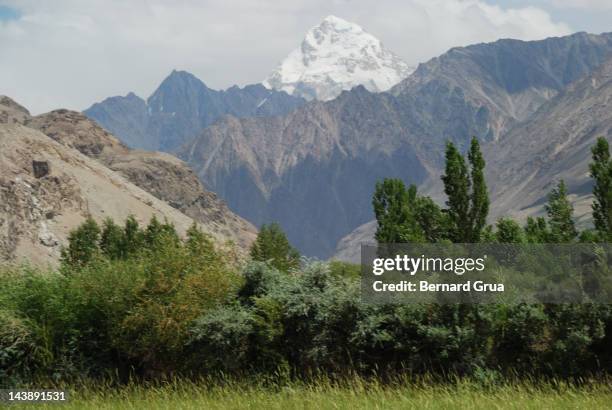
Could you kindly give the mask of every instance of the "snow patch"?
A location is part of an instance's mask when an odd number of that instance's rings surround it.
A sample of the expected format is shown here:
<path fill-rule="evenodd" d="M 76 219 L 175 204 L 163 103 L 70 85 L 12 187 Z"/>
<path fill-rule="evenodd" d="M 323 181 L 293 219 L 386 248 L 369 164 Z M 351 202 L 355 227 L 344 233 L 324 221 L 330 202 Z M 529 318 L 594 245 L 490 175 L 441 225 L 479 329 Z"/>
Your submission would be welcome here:
<path fill-rule="evenodd" d="M 406 77 L 414 70 L 396 55 L 384 48 L 381 42 L 358 25 L 334 16 L 328 16 L 317 26 L 308 31 L 300 47 L 292 51 L 268 77 L 263 83 L 264 87 L 283 91 L 309 99 L 329 100 L 335 98 L 344 90 L 349 90 L 358 85 L 362 85 L 372 92 L 386 91 Z"/>

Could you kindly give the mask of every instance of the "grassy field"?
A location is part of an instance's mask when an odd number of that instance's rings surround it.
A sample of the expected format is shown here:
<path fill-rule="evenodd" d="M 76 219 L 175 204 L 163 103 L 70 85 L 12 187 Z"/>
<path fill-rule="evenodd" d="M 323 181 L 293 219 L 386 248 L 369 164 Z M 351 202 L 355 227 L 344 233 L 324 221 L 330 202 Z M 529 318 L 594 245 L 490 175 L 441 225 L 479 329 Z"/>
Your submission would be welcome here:
<path fill-rule="evenodd" d="M 71 391 L 70 402 L 64 405 L 51 404 L 45 405 L 35 404 L 16 406 L 10 408 L 89 409 L 293 409 L 429 409 L 596 409 L 612 408 L 612 386 L 608 383 L 588 383 L 580 387 L 560 383 L 532 384 L 528 383 L 512 384 L 487 388 L 465 381 L 445 385 L 423 384 L 406 384 L 382 385 L 370 382 L 355 381 L 339 385 L 327 382 L 304 384 L 292 384 L 278 388 L 266 388 L 230 383 L 222 387 L 188 382 L 176 382 L 156 387 L 130 386 L 119 388 L 87 387 Z"/>

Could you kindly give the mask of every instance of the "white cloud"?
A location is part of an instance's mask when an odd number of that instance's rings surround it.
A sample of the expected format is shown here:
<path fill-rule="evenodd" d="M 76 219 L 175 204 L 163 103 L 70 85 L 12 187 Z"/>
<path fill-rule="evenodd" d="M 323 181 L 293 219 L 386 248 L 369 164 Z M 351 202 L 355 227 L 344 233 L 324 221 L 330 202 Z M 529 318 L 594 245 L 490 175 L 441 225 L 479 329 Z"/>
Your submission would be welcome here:
<path fill-rule="evenodd" d="M 568 25 L 552 21 L 545 11 L 533 7 L 510 9 L 492 5 L 481 0 L 378 0 L 375 5 L 371 0 L 234 0 L 177 1 L 163 0 L 55 0 L 0 0 L 0 3 L 20 10 L 22 16 L 20 20 L 0 22 L 0 94 L 8 94 L 37 113 L 59 107 L 82 109 L 105 97 L 134 91 L 145 98 L 173 68 L 189 70 L 211 87 L 224 88 L 237 83 L 241 85 L 261 81 L 288 52 L 297 46 L 305 32 L 327 14 L 334 14 L 360 24 L 408 62 L 417 64 L 456 46 L 505 38 L 536 39 L 570 33 Z"/>
<path fill-rule="evenodd" d="M 552 5 L 560 9 L 570 9 L 593 10 L 612 10 L 612 2 L 609 0 L 548 0 Z"/>

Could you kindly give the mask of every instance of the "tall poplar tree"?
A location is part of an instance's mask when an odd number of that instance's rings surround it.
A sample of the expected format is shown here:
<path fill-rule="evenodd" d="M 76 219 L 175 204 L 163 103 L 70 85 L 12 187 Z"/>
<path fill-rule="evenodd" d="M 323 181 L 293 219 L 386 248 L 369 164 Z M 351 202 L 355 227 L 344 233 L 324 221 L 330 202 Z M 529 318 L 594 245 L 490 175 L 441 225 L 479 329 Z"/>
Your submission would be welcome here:
<path fill-rule="evenodd" d="M 606 241 L 612 240 L 612 162 L 610 158 L 609 145 L 605 138 L 600 137 L 592 149 L 592 157 L 593 161 L 589 166 L 590 174 L 594 181 L 593 195 L 595 197 L 592 205 L 594 225 L 599 234 L 600 238 Z"/>
<path fill-rule="evenodd" d="M 485 161 L 480 149 L 479 141 L 473 136 L 471 146 L 468 154 L 468 158 L 471 168 L 471 185 L 472 185 L 470 210 L 469 214 L 470 220 L 470 230 L 468 240 L 471 243 L 480 241 L 482 231 L 486 225 L 486 220 L 489 209 L 489 200 L 484 173 Z"/>
<path fill-rule="evenodd" d="M 471 142 L 468 158 L 470 166 L 469 172 L 464 158 L 451 142 L 447 142 L 446 155 L 446 164 L 445 173 L 442 177 L 445 192 L 448 199 L 446 203 L 449 220 L 449 237 L 453 242 L 464 243 L 480 242 L 482 232 L 485 227 L 489 208 L 489 199 L 484 174 L 485 162 L 481 152 L 478 140 L 474 137 Z"/>
<path fill-rule="evenodd" d="M 445 174 L 441 177 L 444 184 L 444 191 L 447 196 L 446 204 L 448 208 L 447 212 L 449 217 L 450 227 L 449 238 L 454 242 L 466 242 L 470 236 L 470 182 L 468 170 L 463 157 L 454 145 L 448 141 L 446 149 L 446 161 Z"/>

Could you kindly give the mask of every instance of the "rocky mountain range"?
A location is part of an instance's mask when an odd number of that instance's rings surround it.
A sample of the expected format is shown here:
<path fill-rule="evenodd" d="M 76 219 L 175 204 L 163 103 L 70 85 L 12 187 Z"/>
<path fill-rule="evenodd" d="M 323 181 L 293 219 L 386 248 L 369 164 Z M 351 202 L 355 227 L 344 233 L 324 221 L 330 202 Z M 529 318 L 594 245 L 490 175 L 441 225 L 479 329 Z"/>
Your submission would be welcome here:
<path fill-rule="evenodd" d="M 122 96 L 111 97 L 93 105 L 84 111 L 85 115 L 94 120 L 129 146 L 133 148 L 171 152 L 222 116 L 227 115 L 238 117 L 257 117 L 287 114 L 304 103 L 302 98 L 291 96 L 282 91 L 269 90 L 260 84 L 250 85 L 240 88 L 236 86 L 220 91 L 209 88 L 200 80 L 188 72 L 174 70 L 146 101 L 132 93 Z"/>
<path fill-rule="evenodd" d="M 121 221 L 131 214 L 144 223 L 153 216 L 171 221 L 182 234 L 194 221 L 220 242 L 231 241 L 244 251 L 255 237 L 256 230 L 252 225 L 229 211 L 224 203 L 213 194 L 205 190 L 193 172 L 182 162 L 167 154 L 135 151 L 128 148 L 113 136 L 80 113 L 66 110 L 60 110 L 34 117 L 24 108 L 7 97 L 0 97 L 0 220 L 0 260 L 29 260 L 37 264 L 57 263 L 61 247 L 66 241 L 68 233 L 89 215 L 99 220 L 108 217 Z"/>
<path fill-rule="evenodd" d="M 263 83 L 268 88 L 285 91 L 290 94 L 310 100 L 314 99 L 326 101 L 335 98 L 344 90 L 349 90 L 358 85 L 362 85 L 372 92 L 386 91 L 406 77 L 413 71 L 402 59 L 385 48 L 381 41 L 356 24 L 331 15 L 323 19 L 321 23 L 308 31 L 300 46 L 291 52 L 267 78 Z"/>
<path fill-rule="evenodd" d="M 540 106 L 560 93 L 571 83 L 592 72 L 611 56 L 612 35 L 594 35 L 579 33 L 571 36 L 529 42 L 508 40 L 453 49 L 441 56 L 419 66 L 415 72 L 387 93 L 370 93 L 363 87 L 357 87 L 328 102 L 313 101 L 283 117 L 245 118 L 223 117 L 181 149 L 178 154 L 191 165 L 205 184 L 227 201 L 231 209 L 256 224 L 276 220 L 285 228 L 290 238 L 305 254 L 329 258 L 341 237 L 372 219 L 371 198 L 375 181 L 386 177 L 400 177 L 408 183 L 421 183 L 431 178 L 438 178 L 443 163 L 444 143 L 450 139 L 464 149 L 473 134 L 484 141 L 495 141 L 536 112 Z"/>
<path fill-rule="evenodd" d="M 588 164 L 591 160 L 591 148 L 598 137 L 612 138 L 612 60 L 609 60 L 588 76 L 574 83 L 556 97 L 542 106 L 529 120 L 514 128 L 497 141 L 485 147 L 484 154 L 491 165 L 487 170 L 491 193 L 494 200 L 491 212 L 493 218 L 508 215 L 520 218 L 541 213 L 546 196 L 560 178 L 566 182 L 580 220 L 590 219 L 592 182 L 589 176 Z"/>
<path fill-rule="evenodd" d="M 542 215 L 547 195 L 557 182 L 562 178 L 566 183 L 579 225 L 588 225 L 591 213 L 592 187 L 588 167 L 591 157 L 590 149 L 598 136 L 612 138 L 612 112 L 610 104 L 612 98 L 612 56 L 606 53 L 594 60 L 609 58 L 593 67 L 581 66 L 587 73 L 575 74 L 579 78 L 567 85 L 560 84 L 553 92 L 554 96 L 540 104 L 536 110 L 524 119 L 516 118 L 507 130 L 483 145 L 483 151 L 487 164 L 486 173 L 491 198 L 490 223 L 500 217 L 508 216 L 523 220 L 528 216 Z M 372 242 L 376 228 L 375 220 L 357 228 L 339 242 L 334 258 L 345 260 L 359 261 L 359 243 Z M 422 191 L 443 203 L 442 188 L 438 173 L 431 176 L 423 185 Z M 609 41 L 609 35 L 596 36 L 581 34 L 574 35 L 583 39 L 594 39 L 598 42 Z M 558 66 L 557 73 L 575 72 L 575 68 Z M 574 55 L 586 55 L 582 62 L 587 61 L 592 54 L 570 49 Z"/>
<path fill-rule="evenodd" d="M 203 182 L 227 201 L 231 209 L 257 225 L 277 220 L 286 231 L 291 241 L 306 255 L 325 257 L 333 250 L 338 239 L 355 227 L 371 218 L 370 198 L 375 182 L 386 176 L 403 177 L 415 183 L 421 182 L 428 174 L 416 151 L 412 133 L 406 133 L 410 119 L 402 117 L 395 100 L 391 95 L 373 94 L 360 86 L 330 102 L 314 102 L 283 117 L 237 119 L 233 117 L 224 117 L 201 133 L 195 140 L 184 146 L 179 155 L 191 165 Z"/>

